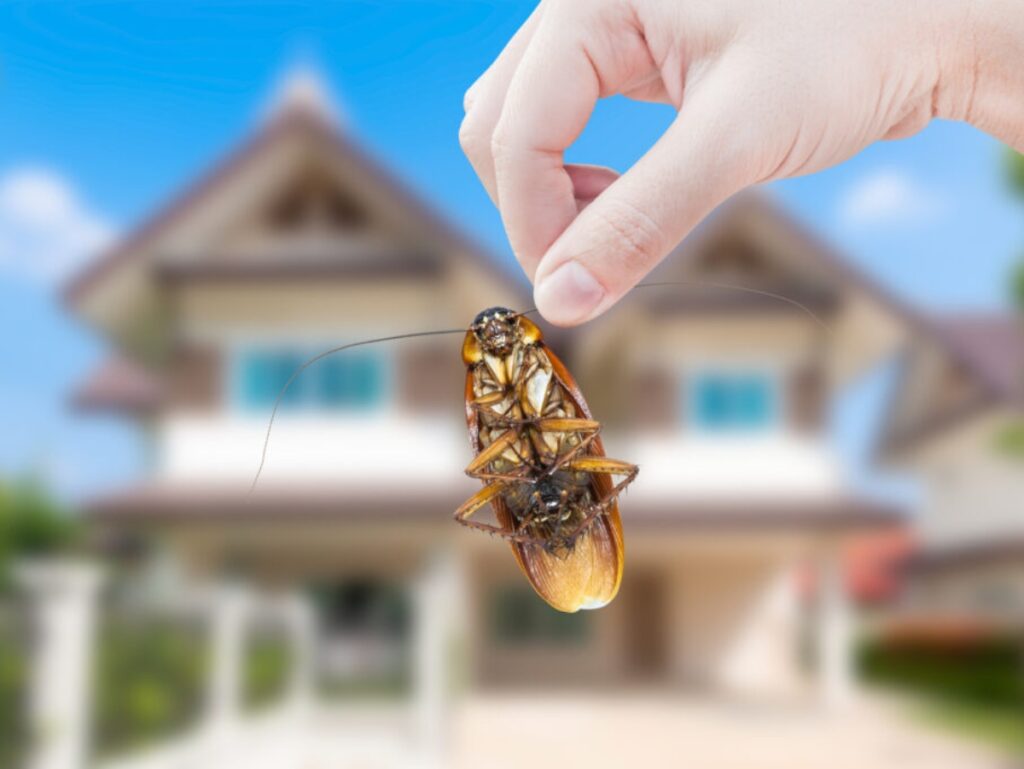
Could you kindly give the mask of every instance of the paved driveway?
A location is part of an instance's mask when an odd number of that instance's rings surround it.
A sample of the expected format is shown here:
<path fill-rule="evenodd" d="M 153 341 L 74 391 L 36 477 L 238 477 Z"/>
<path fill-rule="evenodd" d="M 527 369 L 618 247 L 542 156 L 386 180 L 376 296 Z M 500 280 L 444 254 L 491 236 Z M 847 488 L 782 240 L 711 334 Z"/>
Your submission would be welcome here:
<path fill-rule="evenodd" d="M 1006 758 L 914 724 L 896 707 L 874 700 L 862 702 L 839 715 L 795 709 L 743 706 L 646 694 L 630 696 L 476 697 L 462 708 L 456 724 L 455 754 L 457 769 L 519 769 L 525 766 L 598 769 L 605 767 L 689 767 L 701 769 L 1006 769 L 1014 765 Z"/>

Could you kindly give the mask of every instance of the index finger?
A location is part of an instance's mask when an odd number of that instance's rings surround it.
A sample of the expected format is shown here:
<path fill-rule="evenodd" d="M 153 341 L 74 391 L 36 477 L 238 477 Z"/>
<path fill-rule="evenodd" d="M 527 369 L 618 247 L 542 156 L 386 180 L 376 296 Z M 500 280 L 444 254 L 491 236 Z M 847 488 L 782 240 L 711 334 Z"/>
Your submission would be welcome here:
<path fill-rule="evenodd" d="M 549 12 L 542 20 L 513 77 L 492 142 L 499 205 L 511 246 L 527 275 L 532 277 L 542 256 L 577 214 L 572 180 L 564 165 L 563 152 L 582 132 L 600 95 L 600 82 L 587 51 L 585 40 L 572 26 L 561 23 Z"/>

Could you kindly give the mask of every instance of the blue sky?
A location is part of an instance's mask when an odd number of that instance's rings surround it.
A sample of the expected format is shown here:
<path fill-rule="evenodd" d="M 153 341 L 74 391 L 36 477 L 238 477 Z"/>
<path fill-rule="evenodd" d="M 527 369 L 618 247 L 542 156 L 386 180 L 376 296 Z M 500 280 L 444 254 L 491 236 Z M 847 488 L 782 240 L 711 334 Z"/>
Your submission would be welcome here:
<path fill-rule="evenodd" d="M 73 418 L 63 401 L 70 386 L 102 356 L 102 343 L 59 309 L 55 288 L 86 254 L 137 223 L 251 130 L 283 70 L 299 59 L 314 59 L 336 92 L 349 131 L 425 196 L 504 259 L 510 258 L 498 217 L 461 154 L 456 141 L 463 93 L 528 14 L 532 4 L 516 2 L 422 2 L 303 3 L 6 3 L 0 7 L 0 390 L 0 475 L 36 469 L 72 495 L 114 483 L 136 471 L 137 447 L 129 431 L 114 421 Z M 1000 173 L 1000 145 L 966 126 L 936 123 L 914 139 L 877 145 L 832 171 L 774 185 L 774 192 L 795 214 L 838 246 L 860 267 L 907 299 L 937 310 L 1003 305 L 1006 269 L 1024 248 L 1024 209 L 1007 195 Z M 673 117 L 670 109 L 612 99 L 602 105 L 569 157 L 625 169 L 638 157 Z M 835 428 L 848 452 L 861 456 L 870 440 L 885 378 L 879 375 L 859 388 Z M 39 220 L 62 221 L 62 230 L 40 232 Z"/>

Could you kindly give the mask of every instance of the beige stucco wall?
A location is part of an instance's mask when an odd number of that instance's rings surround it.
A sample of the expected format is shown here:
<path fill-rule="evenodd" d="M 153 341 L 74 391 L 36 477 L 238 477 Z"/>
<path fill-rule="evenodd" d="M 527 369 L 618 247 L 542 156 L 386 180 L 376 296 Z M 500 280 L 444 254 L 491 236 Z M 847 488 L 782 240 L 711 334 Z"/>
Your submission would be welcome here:
<path fill-rule="evenodd" d="M 739 558 L 697 558 L 679 563 L 671 572 L 673 598 L 670 605 L 670 631 L 673 639 L 671 665 L 672 677 L 694 684 L 742 694 L 795 694 L 801 684 L 797 666 L 799 613 L 795 564 L 792 559 L 765 554 Z"/>
<path fill-rule="evenodd" d="M 1024 538 L 1024 461 L 1000 452 L 997 446 L 997 435 L 1014 417 L 1008 412 L 992 409 L 946 433 L 919 451 L 911 467 L 920 473 L 925 485 L 925 500 L 918 524 L 924 547 L 934 549 L 967 546 L 983 542 L 996 542 L 1006 538 Z"/>

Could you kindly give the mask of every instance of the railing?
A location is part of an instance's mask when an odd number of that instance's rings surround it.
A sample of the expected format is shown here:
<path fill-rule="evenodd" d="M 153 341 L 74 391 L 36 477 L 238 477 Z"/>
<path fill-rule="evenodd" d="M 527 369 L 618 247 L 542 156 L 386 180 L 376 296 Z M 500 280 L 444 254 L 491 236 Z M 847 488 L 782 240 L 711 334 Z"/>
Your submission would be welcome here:
<path fill-rule="evenodd" d="M 308 727 L 320 720 L 306 718 L 313 696 L 316 629 L 313 609 L 303 595 L 263 595 L 232 582 L 176 592 L 163 600 L 112 600 L 97 566 L 83 563 L 37 562 L 17 570 L 33 632 L 21 634 L 22 615 L 0 612 L 0 673 L 9 665 L 17 671 L 8 690 L 0 683 L 0 724 L 0 742 L 5 753 L 0 769 L 164 769 L 200 769 L 240 765 L 288 768 L 300 763 L 340 765 L 346 761 L 385 756 L 378 766 L 441 765 L 448 682 L 446 652 L 449 636 L 458 623 L 459 595 L 453 560 L 440 553 L 412 585 L 412 613 L 410 691 L 403 703 L 407 721 L 401 738 L 356 727 L 343 739 L 335 728 L 310 732 Z"/>
<path fill-rule="evenodd" d="M 111 600 L 101 589 L 100 570 L 86 564 L 36 563 L 19 571 L 33 623 L 31 655 L 20 639 L 17 619 L 10 610 L 0 613 L 0 676 L 8 667 L 13 671 L 8 688 L 0 681 L 2 769 L 80 769 L 87 765 L 118 769 L 180 765 L 203 766 L 198 758 L 254 712 L 301 709 L 311 690 L 307 665 L 314 632 L 312 611 L 300 596 L 265 596 L 232 584 L 191 590 L 164 601 Z"/>

